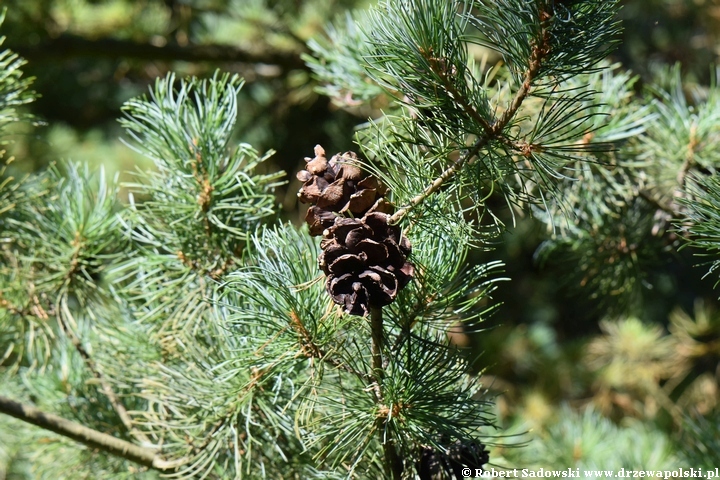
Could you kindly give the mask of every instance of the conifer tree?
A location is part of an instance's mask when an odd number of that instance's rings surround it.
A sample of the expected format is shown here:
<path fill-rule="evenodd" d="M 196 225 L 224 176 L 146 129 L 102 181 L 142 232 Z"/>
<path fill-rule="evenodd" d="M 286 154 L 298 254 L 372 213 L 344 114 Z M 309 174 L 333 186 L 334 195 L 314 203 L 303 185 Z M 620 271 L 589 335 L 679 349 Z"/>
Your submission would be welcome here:
<path fill-rule="evenodd" d="M 500 219 L 502 208 L 544 220 L 550 233 L 539 254 L 546 262 L 571 264 L 572 281 L 589 296 L 631 312 L 658 256 L 688 237 L 711 256 L 717 248 L 719 186 L 715 180 L 718 95 L 715 87 L 688 101 L 676 74 L 669 89 L 654 88 L 638 99 L 633 76 L 604 61 L 618 39 L 617 0 L 383 0 L 366 12 L 359 12 L 310 45 L 316 57 L 307 59 L 327 94 L 346 107 L 379 102 L 386 111 L 357 132 L 357 152 L 298 152 L 308 163 L 296 176 L 302 183 L 298 198 L 309 205 L 305 226 L 277 222 L 274 189 L 284 182 L 284 173 L 266 173 L 262 163 L 271 155 L 232 141 L 243 79 L 221 72 L 208 79 L 160 78 L 147 96 L 126 102 L 121 120 L 128 145 L 153 161 L 153 171 L 137 171 L 128 203 L 118 200 L 116 183 L 71 162 L 22 180 L 4 174 L 0 192 L 0 292 L 1 412 L 60 435 L 36 444 L 49 434 L 2 416 L 1 462 L 19 475 L 107 478 L 172 475 L 182 478 L 463 478 L 485 467 L 495 435 L 491 400 L 469 366 L 476 360 L 450 340 L 451 331 L 478 332 L 493 309 L 491 297 L 503 269 L 499 262 L 467 266 L 472 249 L 490 249 L 507 227 Z M 20 120 L 17 106 L 32 99 L 17 56 L 6 50 L 0 57 L 0 125 Z M 498 53 L 503 61 L 491 67 L 471 54 L 480 46 Z"/>

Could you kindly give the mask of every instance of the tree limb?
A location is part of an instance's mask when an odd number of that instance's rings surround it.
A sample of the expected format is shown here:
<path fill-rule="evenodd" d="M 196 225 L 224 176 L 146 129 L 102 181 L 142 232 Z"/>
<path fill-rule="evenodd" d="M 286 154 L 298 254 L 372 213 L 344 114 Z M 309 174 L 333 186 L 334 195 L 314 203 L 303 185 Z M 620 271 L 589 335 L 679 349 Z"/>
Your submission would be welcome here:
<path fill-rule="evenodd" d="M 654 197 L 649 193 L 645 191 L 642 190 L 638 191 L 638 196 L 650 204 L 657 209 L 667 214 L 673 218 L 678 218 L 681 216 L 678 210 L 674 209 L 672 205 L 668 205 L 662 202 Z"/>
<path fill-rule="evenodd" d="M 23 421 L 72 439 L 92 448 L 98 449 L 156 470 L 165 471 L 174 469 L 181 464 L 177 462 L 169 462 L 161 458 L 156 450 L 139 446 L 126 441 L 92 429 L 80 424 L 49 413 L 46 413 L 35 407 L 19 403 L 0 395 L 0 412 Z"/>
<path fill-rule="evenodd" d="M 440 174 L 424 191 L 413 198 L 389 218 L 388 223 L 396 224 L 411 210 L 440 188 L 446 181 L 453 177 L 478 154 L 483 147 L 493 140 L 501 139 L 505 128 L 510 122 L 530 92 L 533 82 L 539 73 L 543 59 L 548 53 L 548 34 L 544 27 L 536 44 L 532 46 L 531 54 L 522 84 L 516 93 L 507 109 L 497 121 L 490 126 L 482 118 L 469 104 L 465 107 L 466 113 L 481 124 L 486 132 L 475 143 L 468 152 Z M 542 21 L 549 14 L 541 9 L 540 15 Z"/>
<path fill-rule="evenodd" d="M 149 60 L 204 62 L 223 62 L 276 65 L 285 71 L 296 69 L 308 69 L 298 53 L 273 51 L 267 52 L 254 52 L 228 45 L 192 45 L 188 46 L 170 45 L 161 46 L 118 39 L 106 38 L 92 40 L 77 36 L 65 34 L 55 38 L 47 39 L 36 45 L 22 44 L 11 44 L 7 46 L 29 60 L 62 59 L 76 57 L 126 58 Z"/>
<path fill-rule="evenodd" d="M 67 322 L 65 315 L 70 315 L 66 300 L 63 298 L 60 303 L 61 312 L 57 316 L 58 323 L 61 329 L 73 345 L 80 355 L 88 368 L 100 384 L 101 390 L 111 404 L 125 427 L 132 436 L 142 443 L 151 444 L 151 440 L 142 432 L 136 429 L 133 425 L 132 420 L 123 404 L 117 396 L 97 365 L 78 337 Z"/>
<path fill-rule="evenodd" d="M 385 402 L 382 387 L 384 377 L 384 373 L 382 357 L 382 348 L 384 341 L 384 335 L 382 307 L 371 307 L 370 313 L 371 331 L 371 350 L 374 381 L 374 385 L 376 392 L 376 400 L 381 408 L 381 412 L 389 408 L 383 403 Z M 399 457 L 394 444 L 385 434 L 384 424 L 389 417 L 386 414 L 377 416 L 376 423 L 376 427 L 378 431 L 380 441 L 383 447 L 385 459 L 384 465 L 388 476 L 394 480 L 400 480 L 403 472 L 403 464 Z"/>

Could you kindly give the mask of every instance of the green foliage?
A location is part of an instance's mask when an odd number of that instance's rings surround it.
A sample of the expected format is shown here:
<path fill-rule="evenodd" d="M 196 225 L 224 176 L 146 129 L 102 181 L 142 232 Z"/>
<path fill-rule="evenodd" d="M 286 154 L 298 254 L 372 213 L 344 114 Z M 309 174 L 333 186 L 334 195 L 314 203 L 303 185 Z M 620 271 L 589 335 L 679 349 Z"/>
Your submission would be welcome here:
<path fill-rule="evenodd" d="M 604 334 L 593 340 L 587 347 L 586 361 L 590 370 L 597 373 L 597 384 L 600 391 L 616 391 L 622 394 L 629 393 L 635 398 L 662 403 L 665 399 L 658 387 L 661 381 L 669 378 L 678 373 L 683 367 L 674 353 L 674 337 L 664 336 L 661 327 L 645 325 L 633 317 L 614 322 L 605 321 L 600 326 Z M 648 404 L 644 406 L 636 405 L 637 410 L 644 408 L 650 410 L 657 407 Z"/>
<path fill-rule="evenodd" d="M 383 94 L 383 90 L 380 86 L 369 80 L 362 63 L 362 59 L 367 49 L 367 38 L 357 24 L 357 20 L 348 13 L 344 25 L 337 27 L 331 24 L 327 28 L 327 38 L 314 38 L 308 41 L 308 46 L 315 55 L 303 57 L 321 83 L 318 92 L 331 97 L 336 104 L 346 107 L 355 107 L 364 103 L 370 102 Z"/>
<path fill-rule="evenodd" d="M 0 133 L 6 134 L 3 131 L 8 125 L 28 117 L 20 112 L 19 107 L 29 103 L 35 98 L 35 94 L 28 90 L 34 79 L 30 78 L 23 78 L 23 74 L 21 68 L 26 62 L 15 53 L 8 49 L 4 49 L 0 54 Z M 0 26 L 4 22 L 7 11 L 6 6 L 0 14 Z M 4 44 L 5 38 L 0 36 L 0 45 Z"/>
<path fill-rule="evenodd" d="M 23 181 L 4 180 L 0 206 L 1 252 L 0 365 L 3 393 L 144 447 L 173 465 L 171 474 L 188 478 L 417 478 L 423 451 L 449 455 L 455 443 L 496 444 L 492 463 L 551 469 L 677 468 L 714 447 L 710 427 L 717 389 L 718 318 L 710 308 L 669 315 L 669 332 L 638 320 L 644 289 L 653 285 L 653 271 L 679 243 L 669 221 L 707 253 L 717 251 L 719 186 L 712 175 L 719 161 L 711 147 L 717 135 L 717 88 L 688 91 L 676 72 L 668 90 L 650 85 L 639 97 L 636 77 L 603 60 L 618 39 L 617 2 L 385 0 L 368 10 L 344 17 L 345 28 L 328 28 L 328 39 L 311 42 L 311 69 L 337 104 L 362 111 L 388 107 L 358 132 L 364 167 L 384 181 L 396 210 L 389 218 L 411 240 L 415 276 L 391 304 L 364 317 L 346 315 L 332 303 L 317 263 L 321 247 L 305 228 L 275 221 L 281 173 L 267 173 L 267 155 L 235 140 L 235 130 L 247 120 L 240 76 L 217 73 L 208 79 L 163 77 L 146 96 L 126 102 L 121 122 L 131 147 L 153 163 L 154 170 L 136 172 L 127 204 L 119 201 L 116 184 L 70 162 Z M 478 247 L 490 251 L 507 227 L 523 215 L 534 215 L 549 232 L 537 254 L 608 315 L 593 338 L 565 338 L 548 323 L 525 329 L 486 331 L 503 262 L 478 259 Z M 109 478 L 154 478 L 156 474 L 31 430 L 0 434 L 0 466 L 23 477 L 101 476 Z M 308 3 L 256 1 L 213 5 L 188 2 L 189 10 L 207 10 L 216 27 L 229 27 L 217 9 L 248 19 L 247 29 L 270 28 L 277 19 L 313 16 Z M 525 398 L 500 416 L 526 416 L 539 433 L 528 446 L 515 449 L 494 435 L 496 422 L 487 390 L 494 380 L 508 392 L 497 404 Z M 12 54 L 1 54 L 1 111 L 14 123 L 27 85 Z M 681 430 L 682 409 L 695 409 L 709 416 L 683 424 L 689 447 L 679 454 L 666 430 Z M 272 44 L 281 49 L 298 42 L 299 19 L 274 30 Z M 174 40 L 209 35 L 196 20 L 179 16 Z M 563 397 L 592 404 L 583 414 L 553 407 L 547 399 Z M 482 355 L 463 347 L 484 338 L 497 344 Z M 490 48 L 504 60 L 493 67 L 478 47 Z M 488 377 L 493 362 L 505 363 L 502 375 Z"/>
<path fill-rule="evenodd" d="M 204 245 L 193 239 L 179 244 L 163 238 L 161 243 L 167 247 L 195 253 L 206 253 L 213 248 L 226 251 L 236 251 L 248 228 L 273 212 L 273 197 L 269 194 L 278 183 L 272 183 L 283 174 L 249 175 L 264 160 L 246 144 L 232 149 L 229 144 L 237 119 L 237 96 L 244 82 L 237 76 L 217 74 L 208 81 L 190 80 L 182 83 L 178 92 L 174 91 L 174 75 L 158 81 L 152 93 L 152 101 L 141 99 L 129 101 L 124 108 L 127 117 L 121 121 L 133 141 L 134 147 L 154 161 L 156 170 L 149 174 L 146 183 L 130 185 L 140 194 L 150 198 L 143 203 L 141 216 L 148 225 L 147 236 L 153 236 L 152 221 L 165 221 L 179 229 L 185 226 L 194 227 L 194 232 L 178 232 L 177 235 L 188 239 L 211 236 L 218 229 L 226 235 L 215 235 L 213 245 Z"/>
<path fill-rule="evenodd" d="M 490 111 L 485 92 L 473 77 L 467 50 L 463 48 L 469 15 L 457 15 L 460 2 L 444 2 L 423 1 L 413 4 L 402 2 L 383 2 L 370 12 L 365 34 L 371 47 L 365 58 L 370 76 L 378 83 L 405 96 L 406 101 L 421 111 L 424 116 L 433 116 L 440 113 L 447 118 L 447 124 L 455 123 L 453 132 L 465 134 L 479 133 L 478 123 L 489 120 Z M 473 105 L 474 112 L 469 114 L 463 101 Z M 397 20 L 403 22 L 398 26 Z"/>
<path fill-rule="evenodd" d="M 481 34 L 477 41 L 492 49 L 499 51 L 511 70 L 517 83 L 525 82 L 524 71 L 528 62 L 537 59 L 537 54 L 532 52 L 533 46 L 542 45 L 548 56 L 539 67 L 539 79 L 547 78 L 552 85 L 569 76 L 586 73 L 607 56 L 616 46 L 620 26 L 615 17 L 618 9 L 618 1 L 601 2 L 583 1 L 575 2 L 570 6 L 562 2 L 526 2 L 515 0 L 504 0 L 499 2 L 479 1 L 468 2 L 479 11 L 473 23 Z"/>
<path fill-rule="evenodd" d="M 69 328 L 74 330 L 78 328 L 71 310 L 88 312 L 92 318 L 94 308 L 106 302 L 107 287 L 102 283 L 108 263 L 122 254 L 126 243 L 119 229 L 119 221 L 115 214 L 117 203 L 114 186 L 107 184 L 103 174 L 96 175 L 69 163 L 64 172 L 54 167 L 38 179 L 21 186 L 22 200 L 7 219 L 6 226 L 14 232 L 12 241 L 5 244 L 2 253 L 4 261 L 2 266 L 3 308 L 0 314 L 5 318 L 1 325 L 5 358 L 12 364 L 25 363 L 30 366 L 44 366 L 50 361 L 54 344 L 59 333 L 58 329 Z"/>
<path fill-rule="evenodd" d="M 617 33 L 617 25 L 612 19 L 613 1 L 596 8 L 581 2 L 568 22 L 563 23 L 559 14 L 547 21 L 551 7 L 542 2 L 499 6 L 494 4 L 428 1 L 419 8 L 403 2 L 383 2 L 367 16 L 365 31 L 369 46 L 365 54 L 350 56 L 407 108 L 397 117 L 387 116 L 358 137 L 380 174 L 392 187 L 398 205 L 407 205 L 447 169 L 459 171 L 435 197 L 410 214 L 414 222 L 439 223 L 447 219 L 448 208 L 460 213 L 478 229 L 480 223 L 501 224 L 486 201 L 499 190 L 510 204 L 529 202 L 547 204 L 548 197 L 561 196 L 556 180 L 566 178 L 579 167 L 572 161 L 597 162 L 596 151 L 607 150 L 607 138 L 617 143 L 636 132 L 645 119 L 641 115 L 629 116 L 619 125 L 616 120 L 598 120 L 607 110 L 602 103 L 611 93 L 598 93 L 602 76 L 586 77 L 603 54 L 593 45 L 578 41 L 573 29 L 586 22 L 597 22 L 589 30 L 605 43 Z M 493 47 L 512 57 L 505 60 L 518 71 L 527 71 L 528 80 L 502 72 L 481 72 L 468 48 L 479 41 L 472 24 L 489 36 Z M 509 28 L 509 24 L 524 25 L 522 35 L 503 34 L 502 42 L 490 34 L 497 25 Z M 347 57 L 341 62 L 326 56 L 327 69 L 349 70 Z M 605 125 L 606 138 L 584 137 Z M 583 75 L 570 84 L 561 83 L 583 68 Z M 401 169 L 387 167 L 401 157 Z M 528 18 L 532 17 L 533 28 L 527 28 Z M 340 80 L 337 88 L 350 88 Z M 614 100 L 624 93 L 616 90 Z"/>
<path fill-rule="evenodd" d="M 158 473 L 112 455 L 98 455 L 95 450 L 56 434 L 21 422 L 3 415 L 0 419 L 0 472 L 4 472 L 8 478 L 95 478 L 99 475 L 105 478 L 120 480 L 137 478 L 148 479 L 159 479 Z M 2 371 L 3 394 L 28 402 L 33 402 L 41 408 L 114 435 L 123 436 L 111 407 L 103 396 L 99 395 L 81 357 L 69 343 L 61 340 L 53 352 L 53 362 L 43 370 L 24 371 L 19 375 L 9 375 L 7 371 Z"/>
<path fill-rule="evenodd" d="M 13 209 L 18 201 L 17 185 L 13 183 L 12 178 L 6 175 L 6 162 L 13 161 L 12 157 L 5 160 L 6 147 L 8 143 L 6 130 L 7 126 L 30 118 L 27 114 L 20 111 L 20 107 L 30 102 L 35 98 L 35 93 L 28 89 L 32 83 L 32 78 L 24 78 L 21 68 L 26 62 L 9 49 L 3 49 L 0 53 L 0 148 L 0 160 L 4 160 L 0 167 L 0 234 L 4 233 L 7 227 L 4 223 L 4 215 L 8 210 Z M 4 21 L 7 10 L 3 8 L 0 18 L 0 26 Z M 6 37 L 0 37 L 0 47 L 4 42 Z"/>
<path fill-rule="evenodd" d="M 113 274 L 116 281 L 122 284 L 123 294 L 137 304 L 139 319 L 157 324 L 161 332 L 176 330 L 193 331 L 203 324 L 202 316 L 209 307 L 205 296 L 212 297 L 216 281 L 235 268 L 243 253 L 248 231 L 252 231 L 259 222 L 275 213 L 275 199 L 272 193 L 284 173 L 258 174 L 255 169 L 268 157 L 260 155 L 245 143 L 233 148 L 230 143 L 237 118 L 237 96 L 243 83 L 237 76 L 216 74 L 212 79 L 182 81 L 176 92 L 172 75 L 158 82 L 148 98 L 132 100 L 125 107 L 126 117 L 122 120 L 136 148 L 155 163 L 155 170 L 136 175 L 143 180 L 128 185 L 144 201 L 138 205 L 132 202 L 124 217 L 135 247 L 134 252 L 114 267 Z"/>
<path fill-rule="evenodd" d="M 684 427 L 682 436 L 680 442 L 683 452 L 688 459 L 691 465 L 711 470 L 714 469 L 720 460 L 718 453 L 720 450 L 720 431 L 718 428 L 718 412 L 716 411 L 705 417 L 699 415 L 693 416 L 687 416 L 684 421 Z"/>
<path fill-rule="evenodd" d="M 678 65 L 668 73 L 668 85 L 664 88 L 654 88 L 650 91 L 656 97 L 652 104 L 657 113 L 655 119 L 647 130 L 647 135 L 643 135 L 640 158 L 648 162 L 647 170 L 655 184 L 649 185 L 649 189 L 657 189 L 662 200 L 669 203 L 672 199 L 672 192 L 678 183 L 684 184 L 684 177 L 693 169 L 714 169 L 720 160 L 714 146 L 718 138 L 718 109 L 720 105 L 720 94 L 717 88 L 717 78 L 709 88 L 700 88 L 682 84 Z"/>
<path fill-rule="evenodd" d="M 593 409 L 587 409 L 581 413 L 574 412 L 566 405 L 559 409 L 554 421 L 549 424 L 548 428 L 531 441 L 535 435 L 525 434 L 521 439 L 529 442 L 527 446 L 515 447 L 509 446 L 499 447 L 499 454 L 503 455 L 504 464 L 512 468 L 526 468 L 532 471 L 540 469 L 560 470 L 580 468 L 580 472 L 591 470 L 603 470 L 616 472 L 622 468 L 626 470 L 658 470 L 697 467 L 678 454 L 672 442 L 662 432 L 631 421 L 619 427 Z M 517 432 L 521 427 L 513 427 Z M 520 439 L 515 438 L 515 442 L 519 443 Z"/>
<path fill-rule="evenodd" d="M 687 190 L 691 197 L 685 200 L 688 210 L 688 215 L 691 221 L 686 225 L 680 227 L 691 235 L 691 245 L 701 250 L 696 255 L 705 256 L 714 255 L 720 248 L 720 225 L 717 214 L 720 207 L 720 183 L 715 175 L 706 177 L 700 176 L 690 179 L 687 186 Z M 711 260 L 708 274 L 714 274 L 720 264 L 719 260 Z"/>
<path fill-rule="evenodd" d="M 662 253 L 665 248 L 662 239 L 652 233 L 655 223 L 654 210 L 642 200 L 637 200 L 614 210 L 591 223 L 578 220 L 566 235 L 554 237 L 541 246 L 536 253 L 545 265 L 549 265 L 556 271 L 570 272 L 561 281 L 596 303 L 598 308 L 611 315 L 619 312 L 632 311 L 642 305 L 642 292 L 649 286 L 653 267 L 662 263 Z"/>

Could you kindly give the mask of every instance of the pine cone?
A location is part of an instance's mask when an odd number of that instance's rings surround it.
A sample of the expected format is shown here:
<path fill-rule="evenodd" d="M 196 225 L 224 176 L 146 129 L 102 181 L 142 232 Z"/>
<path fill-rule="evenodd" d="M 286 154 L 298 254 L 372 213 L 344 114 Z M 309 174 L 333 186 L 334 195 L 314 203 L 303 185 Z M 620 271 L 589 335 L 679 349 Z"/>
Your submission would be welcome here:
<path fill-rule="evenodd" d="M 406 260 L 411 251 L 411 246 L 408 238 L 402 235 L 399 226 L 388 225 L 388 214 L 373 212 L 361 218 L 337 218 L 332 226 L 324 231 L 321 244 L 322 252 L 319 257 L 319 266 L 327 276 L 326 288 L 335 303 L 344 307 L 346 313 L 354 315 L 366 315 L 371 307 L 381 307 L 389 304 L 396 298 L 397 294 L 410 280 L 414 273 L 414 265 Z"/>
<path fill-rule="evenodd" d="M 473 441 L 467 442 L 462 442 L 458 440 L 448 448 L 446 453 L 431 447 L 423 447 L 421 458 L 417 464 L 418 474 L 421 480 L 447 480 L 453 478 L 460 480 L 464 478 L 462 471 L 465 468 L 470 468 L 475 475 L 475 469 L 482 469 L 482 466 L 489 461 L 489 455 L 482 443 Z"/>
<path fill-rule="evenodd" d="M 447 459 L 443 453 L 431 447 L 423 447 L 422 454 L 417 466 L 418 472 L 420 480 L 446 480 L 447 467 L 446 463 Z"/>
<path fill-rule="evenodd" d="M 489 461 L 489 455 L 482 443 L 473 441 L 467 442 L 461 442 L 459 439 L 455 444 L 448 449 L 448 456 L 452 470 L 458 479 L 464 478 L 461 472 L 463 468 L 471 468 L 473 472 L 477 469 L 482 469 L 483 465 Z"/>
<path fill-rule="evenodd" d="M 310 234 L 314 236 L 321 235 L 324 230 L 332 226 L 338 213 L 343 216 L 349 212 L 353 217 L 358 218 L 370 212 L 392 213 L 392 206 L 382 198 L 387 192 L 386 187 L 373 176 L 363 172 L 358 165 L 358 157 L 353 151 L 335 155 L 328 162 L 324 150 L 320 145 L 316 145 L 314 159 L 306 158 L 306 170 L 302 170 L 295 176 L 304 183 L 298 194 L 300 202 L 314 204 L 308 210 L 305 219 L 310 226 Z"/>

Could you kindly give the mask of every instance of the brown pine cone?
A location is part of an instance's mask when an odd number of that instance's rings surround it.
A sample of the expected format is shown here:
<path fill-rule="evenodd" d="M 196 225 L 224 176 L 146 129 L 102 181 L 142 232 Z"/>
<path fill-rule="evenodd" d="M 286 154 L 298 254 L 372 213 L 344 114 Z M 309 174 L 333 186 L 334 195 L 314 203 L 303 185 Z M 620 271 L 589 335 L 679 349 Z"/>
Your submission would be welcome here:
<path fill-rule="evenodd" d="M 321 244 L 322 252 L 319 257 L 319 266 L 327 276 L 326 288 L 335 303 L 344 307 L 346 313 L 354 315 L 366 315 L 372 307 L 381 307 L 389 304 L 396 298 L 397 294 L 410 280 L 414 273 L 414 265 L 406 260 L 411 251 L 411 246 L 408 238 L 402 235 L 399 227 L 388 224 L 389 214 L 374 212 L 360 218 L 337 218 L 332 226 L 324 231 Z"/>
<path fill-rule="evenodd" d="M 306 170 L 302 170 L 295 176 L 304 183 L 298 194 L 300 202 L 314 204 L 308 210 L 305 219 L 310 226 L 310 234 L 314 236 L 321 235 L 324 230 L 332 226 L 338 215 L 358 218 L 370 212 L 392 213 L 392 205 L 382 198 L 387 192 L 386 187 L 373 176 L 365 173 L 360 169 L 357 155 L 353 151 L 335 155 L 328 162 L 323 147 L 316 145 L 314 159 L 306 158 Z"/>
<path fill-rule="evenodd" d="M 474 476 L 476 470 L 482 469 L 483 465 L 489 461 L 489 454 L 482 443 L 473 441 L 467 442 L 462 442 L 458 440 L 448 448 L 446 453 L 431 447 L 423 447 L 421 457 L 417 465 L 418 473 L 421 480 L 443 480 L 455 478 L 459 480 L 465 478 L 461 471 L 465 468 L 470 468 Z"/>
<path fill-rule="evenodd" d="M 471 468 L 474 472 L 478 469 L 482 469 L 483 465 L 489 461 L 489 455 L 483 444 L 475 441 L 465 442 L 458 440 L 448 450 L 448 454 L 449 462 L 453 472 L 457 478 L 464 478 L 461 472 L 463 468 Z"/>
<path fill-rule="evenodd" d="M 421 457 L 417 465 L 418 473 L 420 480 L 446 480 L 448 476 L 447 473 L 447 457 L 441 452 L 431 447 L 423 447 Z"/>

